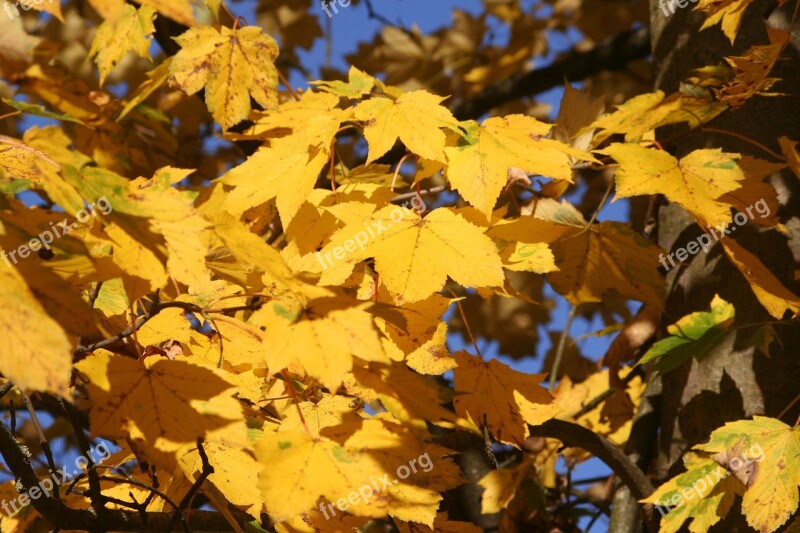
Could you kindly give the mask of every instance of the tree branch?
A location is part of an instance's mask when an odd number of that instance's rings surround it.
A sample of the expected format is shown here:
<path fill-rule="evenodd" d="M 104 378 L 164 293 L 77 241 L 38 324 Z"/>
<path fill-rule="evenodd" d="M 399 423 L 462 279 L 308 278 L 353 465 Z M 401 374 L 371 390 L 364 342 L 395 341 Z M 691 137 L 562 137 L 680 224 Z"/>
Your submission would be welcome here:
<path fill-rule="evenodd" d="M 30 503 L 36 511 L 57 529 L 80 530 L 92 532 L 121 531 L 166 531 L 174 516 L 172 512 L 148 512 L 143 516 L 137 511 L 106 509 L 103 517 L 99 517 L 91 510 L 74 509 L 66 506 L 63 501 L 45 495 L 38 498 L 30 498 Z M 24 494 L 28 494 L 33 487 L 39 487 L 40 481 L 31 464 L 29 455 L 4 423 L 0 421 L 0 454 L 15 477 L 20 483 Z M 191 518 L 191 529 L 195 531 L 229 531 L 231 526 L 220 512 L 193 510 L 187 518 Z M 253 520 L 245 512 L 229 510 L 241 526 Z"/>
<path fill-rule="evenodd" d="M 557 439 L 568 446 L 584 449 L 600 459 L 615 472 L 630 490 L 637 500 L 646 499 L 655 489 L 650 481 L 634 462 L 629 459 L 622 450 L 605 438 L 596 434 L 590 430 L 576 424 L 556 419 L 551 419 L 538 426 L 531 426 L 530 431 L 531 436 Z M 643 510 L 647 527 L 651 533 L 656 533 L 658 529 L 658 521 L 651 505 L 643 505 Z"/>
<path fill-rule="evenodd" d="M 576 52 L 563 59 L 543 68 L 512 76 L 490 86 L 476 96 L 458 104 L 451 110 L 459 120 L 476 119 L 495 107 L 517 99 L 538 94 L 561 84 L 565 81 L 579 81 L 604 71 L 620 70 L 633 60 L 646 58 L 650 53 L 651 47 L 649 29 L 645 27 L 620 33 L 586 52 Z"/>

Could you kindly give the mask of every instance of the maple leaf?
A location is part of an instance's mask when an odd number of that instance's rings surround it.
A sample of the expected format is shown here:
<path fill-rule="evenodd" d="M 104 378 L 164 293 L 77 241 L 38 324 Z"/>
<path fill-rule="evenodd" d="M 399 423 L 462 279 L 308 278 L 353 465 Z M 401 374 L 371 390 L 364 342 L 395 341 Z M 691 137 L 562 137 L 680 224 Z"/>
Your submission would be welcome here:
<path fill-rule="evenodd" d="M 349 225 L 335 233 L 320 253 L 323 259 L 349 243 L 359 243 L 359 250 L 354 247 L 344 260 L 350 264 L 374 256 L 381 280 L 395 297 L 398 303 L 419 301 L 442 289 L 448 277 L 467 287 L 502 285 L 502 265 L 495 246 L 480 228 L 449 209 L 435 209 L 423 217 L 400 206 L 388 206 L 378 211 L 371 217 L 369 224 Z M 360 245 L 361 240 L 366 240 L 364 246 Z"/>
<path fill-rule="evenodd" d="M 645 148 L 639 145 L 615 143 L 600 152 L 612 156 L 620 165 L 615 174 L 617 196 L 621 198 L 649 194 L 663 194 L 669 199 L 683 206 L 702 224 L 721 226 L 731 223 L 730 205 L 719 200 L 721 196 L 739 188 L 745 175 L 738 163 L 739 155 L 723 152 L 719 149 L 702 149 L 693 151 L 679 161 L 664 151 Z"/>
<path fill-rule="evenodd" d="M 539 425 L 554 416 L 558 410 L 551 404 L 553 399 L 549 392 L 538 384 L 547 376 L 543 374 L 525 374 L 515 371 L 495 360 L 491 360 L 487 363 L 480 358 L 463 351 L 454 354 L 458 365 L 454 371 L 454 381 L 455 385 L 454 402 L 456 412 L 478 427 L 485 423 L 497 441 L 520 447 L 529 434 L 528 424 Z"/>
<path fill-rule="evenodd" d="M 520 463 L 508 468 L 501 468 L 488 472 L 478 483 L 484 489 L 481 499 L 481 510 L 483 514 L 491 514 L 498 513 L 507 508 L 518 493 L 522 482 L 536 475 L 536 469 L 533 461 L 526 457 Z"/>
<path fill-rule="evenodd" d="M 726 254 L 731 261 L 742 274 L 750 285 L 759 301 L 770 314 L 777 319 L 783 318 L 784 314 L 789 310 L 794 318 L 800 313 L 800 298 L 784 286 L 759 259 L 732 239 L 726 239 L 721 242 Z"/>
<path fill-rule="evenodd" d="M 387 361 L 372 316 L 365 310 L 372 305 L 368 302 L 359 303 L 347 298 L 330 295 L 312 299 L 303 305 L 297 301 L 285 300 L 272 302 L 262 314 L 265 327 L 264 338 L 267 365 L 274 372 L 287 368 L 294 362 L 299 363 L 306 373 L 318 379 L 331 390 L 338 388 L 347 373 L 351 370 L 354 356 L 367 360 Z M 341 340 L 332 344 L 326 340 L 331 338 Z"/>
<path fill-rule="evenodd" d="M 213 442 L 203 443 L 203 448 L 214 471 L 208 477 L 207 483 L 211 485 L 213 492 L 217 493 L 218 497 L 234 505 L 246 508 L 251 515 L 258 516 L 261 510 L 260 499 L 260 492 L 258 488 L 258 477 L 264 466 L 256 461 L 252 451 L 228 446 Z M 179 467 L 189 481 L 193 482 L 199 477 L 203 470 L 203 463 L 196 445 L 191 445 L 177 452 Z M 210 490 L 207 486 L 204 490 Z"/>
<path fill-rule="evenodd" d="M 465 199 L 485 214 L 489 216 L 508 178 L 509 167 L 518 167 L 529 172 L 572 182 L 572 172 L 570 164 L 570 156 L 587 161 L 595 161 L 591 155 L 554 140 L 540 138 L 549 132 L 552 126 L 523 115 L 511 115 L 504 117 L 489 118 L 480 126 L 471 121 L 461 125 L 466 132 L 465 143 L 456 147 L 445 148 L 448 163 L 447 178 Z"/>
<path fill-rule="evenodd" d="M 273 516 L 292 517 L 332 502 L 354 515 L 378 517 L 389 515 L 402 519 L 432 525 L 441 496 L 437 491 L 456 486 L 462 482 L 458 469 L 449 457 L 452 452 L 438 446 L 422 443 L 398 424 L 380 420 L 366 419 L 326 428 L 322 436 L 316 437 L 294 430 L 266 434 L 255 443 L 256 454 L 260 461 L 270 465 L 260 475 L 260 485 L 266 510 Z M 409 461 L 427 454 L 436 467 L 427 471 L 420 467 L 406 479 L 399 479 L 398 468 L 405 466 L 410 472 Z M 361 496 L 345 502 L 352 491 Z"/>
<path fill-rule="evenodd" d="M 431 527 L 425 525 L 406 522 L 399 522 L 397 525 L 400 533 L 479 533 L 483 530 L 479 527 L 469 522 L 457 521 L 448 520 L 448 513 L 437 513 L 436 517 Z"/>
<path fill-rule="evenodd" d="M 792 140 L 784 136 L 779 138 L 779 143 L 782 151 L 787 163 L 798 178 L 800 178 L 800 153 L 797 148 L 798 142 Z"/>
<path fill-rule="evenodd" d="M 729 326 L 733 323 L 735 311 L 732 305 L 715 294 L 710 306 L 710 311 L 702 311 L 688 314 L 667 328 L 669 336 L 656 342 L 642 357 L 637 364 L 645 364 L 661 356 L 663 358 L 653 367 L 662 372 L 666 372 L 679 366 L 694 356 L 701 359 L 710 353 L 722 340 L 727 335 Z"/>
<path fill-rule="evenodd" d="M 727 473 L 725 469 L 711 459 L 702 455 L 690 453 L 683 457 L 687 471 L 673 478 L 659 487 L 652 495 L 642 501 L 656 505 L 662 517 L 659 533 L 676 533 L 687 519 L 693 519 L 688 529 L 693 533 L 704 533 L 724 516 L 733 505 L 736 493 L 740 491 L 734 478 L 726 478 Z"/>
<path fill-rule="evenodd" d="M 701 11 L 706 13 L 706 19 L 701 27 L 701 30 L 720 24 L 725 36 L 729 39 L 731 44 L 733 44 L 740 27 L 742 18 L 746 10 L 753 0 L 699 0 L 698 5 L 694 7 L 694 11 Z"/>
<path fill-rule="evenodd" d="M 554 405 L 559 409 L 556 419 L 573 421 L 585 427 L 619 445 L 623 445 L 627 442 L 631 429 L 634 416 L 646 386 L 640 377 L 636 376 L 618 388 L 612 387 L 609 368 L 591 375 L 579 383 L 575 383 L 567 376 L 562 377 L 553 393 L 555 397 Z M 588 404 L 610 389 L 614 391 L 601 404 L 587 410 Z M 588 458 L 588 454 L 580 450 L 571 450 L 568 454 L 572 460 L 580 460 Z M 623 378 L 632 370 L 625 366 L 618 374 Z M 616 380 L 622 383 L 622 379 Z"/>
<path fill-rule="evenodd" d="M 190 27 L 196 24 L 194 15 L 194 11 L 191 0 L 134 0 L 144 6 L 150 6 L 164 16 L 186 26 Z"/>
<path fill-rule="evenodd" d="M 0 167 L 12 177 L 38 182 L 42 180 L 41 172 L 36 165 L 37 151 L 16 140 L 4 136 L 0 136 Z"/>
<path fill-rule="evenodd" d="M 217 442 L 236 447 L 247 447 L 245 427 L 241 407 L 233 395 L 235 383 L 223 371 L 197 365 L 187 360 L 170 360 L 164 357 L 152 356 L 140 361 L 111 353 L 105 350 L 99 350 L 91 356 L 77 363 L 75 367 L 89 378 L 89 391 L 95 402 L 91 411 L 91 424 L 93 433 L 110 438 L 130 438 L 143 441 L 150 448 L 164 452 L 173 452 L 200 437 L 209 442 Z"/>
<path fill-rule="evenodd" d="M 152 7 L 144 6 L 138 9 L 126 3 L 113 19 L 106 20 L 99 27 L 92 42 L 88 57 L 95 58 L 100 74 L 100 86 L 104 84 L 110 72 L 131 49 L 142 58 L 150 59 L 150 52 L 151 40 L 147 37 L 155 31 L 153 23 L 155 11 Z"/>
<path fill-rule="evenodd" d="M 458 130 L 458 124 L 449 110 L 440 104 L 444 98 L 433 95 L 425 91 L 419 90 L 400 95 L 395 101 L 389 98 L 376 97 L 361 103 L 355 108 L 355 118 L 365 122 L 364 135 L 369 145 L 369 155 L 366 163 L 371 163 L 388 152 L 399 138 L 410 151 L 426 159 L 444 162 L 445 134 L 442 129 Z"/>
<path fill-rule="evenodd" d="M 353 99 L 357 99 L 370 93 L 375 85 L 375 78 L 353 66 L 351 66 L 348 73 L 348 82 L 336 80 L 332 81 L 317 81 L 311 83 L 321 90 L 335 95 Z"/>
<path fill-rule="evenodd" d="M 800 427 L 793 428 L 777 419 L 754 415 L 753 420 L 741 420 L 728 423 L 713 432 L 708 442 L 694 447 L 707 453 L 724 454 L 727 469 L 733 470 L 734 478 L 740 478 L 737 473 L 744 472 L 748 460 L 757 462 L 756 468 L 749 469 L 742 504 L 742 510 L 752 528 L 765 532 L 775 531 L 788 520 L 798 507 L 798 490 L 800 486 L 797 464 L 800 453 Z M 722 460 L 716 454 L 714 460 Z"/>
<path fill-rule="evenodd" d="M 597 302 L 609 291 L 613 290 L 625 296 L 651 304 L 659 309 L 663 308 L 664 292 L 664 282 L 658 271 L 658 248 L 630 229 L 627 225 L 613 222 L 601 222 L 586 230 L 576 230 L 550 245 L 554 252 L 558 271 L 549 273 L 548 278 L 555 289 L 572 303 Z"/>
<path fill-rule="evenodd" d="M 494 224 L 487 233 L 495 242 L 498 246 L 504 267 L 514 271 L 528 271 L 542 274 L 557 271 L 559 267 L 555 265 L 553 253 L 548 244 L 570 230 L 566 227 L 560 227 L 532 217 L 521 217 L 515 220 L 501 220 Z"/>
<path fill-rule="evenodd" d="M 668 106 L 664 104 L 665 94 L 662 90 L 651 93 L 641 94 L 630 99 L 617 107 L 616 111 L 603 115 L 590 124 L 579 131 L 580 134 L 595 128 L 604 130 L 595 136 L 594 144 L 598 144 L 615 133 L 624 133 L 626 141 L 631 142 L 636 140 L 659 125 L 671 112 L 678 108 L 678 101 L 671 101 Z"/>
<path fill-rule="evenodd" d="M 71 342 L 59 324 L 48 315 L 22 277 L 15 268 L 9 265 L 0 267 L 0 280 L 4 289 L 0 293 L 0 347 L 5 355 L 0 360 L 0 372 L 23 390 L 50 392 L 57 394 L 65 394 L 68 386 L 71 360 Z M 7 262 L 4 251 L 3 259 Z"/>
<path fill-rule="evenodd" d="M 695 446 L 696 453 L 690 453 L 685 458 L 687 472 L 680 474 L 663 485 L 644 501 L 651 503 L 678 507 L 662 519 L 661 531 L 676 532 L 686 519 L 693 515 L 692 531 L 705 532 L 725 515 L 732 505 L 735 495 L 742 495 L 742 510 L 751 526 L 757 530 L 767 533 L 775 531 L 786 522 L 798 507 L 798 488 L 800 481 L 793 466 L 800 454 L 800 429 L 791 427 L 776 419 L 755 415 L 752 420 L 730 422 L 712 432 L 708 443 Z"/>
<path fill-rule="evenodd" d="M 446 402 L 441 391 L 433 387 L 430 380 L 410 370 L 403 364 L 384 365 L 372 362 L 368 367 L 357 367 L 353 369 L 352 378 L 347 379 L 345 385 L 349 392 L 367 403 L 377 400 L 400 421 L 412 423 L 423 429 L 427 427 L 424 421 L 429 421 L 438 425 L 451 426 L 456 416 L 440 405 Z"/>
<path fill-rule="evenodd" d="M 288 226 L 313 188 L 320 172 L 330 156 L 329 143 L 317 144 L 304 132 L 294 135 L 272 140 L 269 147 L 262 148 L 242 164 L 234 168 L 222 177 L 219 182 L 233 188 L 224 203 L 226 210 L 236 215 L 270 200 L 276 198 L 279 213 L 284 224 Z"/>
<path fill-rule="evenodd" d="M 450 305 L 450 300 L 439 294 L 435 294 L 424 300 L 412 303 L 408 303 L 397 309 L 404 319 L 402 326 L 380 317 L 376 318 L 376 324 L 384 335 L 383 340 L 384 349 L 389 357 L 394 360 L 405 359 L 409 367 L 423 374 L 441 374 L 455 367 L 455 362 L 446 346 L 447 322 L 440 319 Z"/>
<path fill-rule="evenodd" d="M 209 26 L 196 26 L 175 39 L 182 48 L 173 58 L 170 69 L 174 83 L 186 93 L 192 95 L 205 88 L 205 99 L 209 110 L 224 129 L 228 129 L 246 118 L 251 110 L 250 97 L 265 108 L 277 107 L 278 73 L 273 63 L 278 55 L 278 46 L 272 37 L 263 33 L 261 28 L 253 26 L 231 29 L 224 26 L 219 30 Z"/>
<path fill-rule="evenodd" d="M 767 28 L 771 45 L 755 45 L 747 49 L 742 56 L 725 57 L 726 62 L 734 69 L 735 76 L 724 85 L 721 89 L 711 88 L 719 100 L 733 107 L 741 107 L 750 98 L 771 88 L 780 79 L 768 77 L 789 41 L 790 36 L 789 32 L 773 28 Z"/>

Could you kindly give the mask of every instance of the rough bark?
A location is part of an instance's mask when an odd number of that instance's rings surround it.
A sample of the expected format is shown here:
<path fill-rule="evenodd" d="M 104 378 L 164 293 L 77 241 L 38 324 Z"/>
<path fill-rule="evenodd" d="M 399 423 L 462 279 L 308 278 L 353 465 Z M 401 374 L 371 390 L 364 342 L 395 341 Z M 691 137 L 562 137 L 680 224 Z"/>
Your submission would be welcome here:
<path fill-rule="evenodd" d="M 712 431 L 730 421 L 758 415 L 777 416 L 800 391 L 800 359 L 797 355 L 800 342 L 800 330 L 795 323 L 789 326 L 775 326 L 780 339 L 771 345 L 769 358 L 757 352 L 748 341 L 753 329 L 732 331 L 712 353 L 701 361 L 694 360 L 664 376 L 656 478 L 663 479 L 682 470 L 680 458 L 691 446 L 706 440 Z M 691 5 L 666 18 L 655 0 L 651 4 L 652 34 L 656 87 L 669 93 L 678 89 L 679 82 L 691 75 L 693 69 L 721 62 L 724 56 L 738 55 L 752 45 L 769 43 L 764 25 L 786 29 L 795 3 L 770 11 L 775 4 L 757 0 L 748 9 L 742 20 L 742 27 L 733 47 L 718 27 L 699 32 L 704 15 L 691 12 Z M 744 278 L 725 256 L 721 247 L 717 245 L 707 254 L 700 253 L 690 259 L 687 268 L 670 270 L 667 280 L 669 288 L 665 324 L 706 307 L 715 293 L 735 304 L 737 325 L 772 320 L 756 299 Z M 783 78 L 772 90 L 785 96 L 752 98 L 742 109 L 729 111 L 714 122 L 713 127 L 745 135 L 780 153 L 777 140 L 782 134 L 800 140 L 800 63 L 798 59 L 798 37 L 796 27 L 792 43 L 770 76 Z M 791 234 L 789 238 L 773 230 L 765 231 L 751 223 L 739 228 L 733 238 L 754 253 L 792 292 L 800 293 L 800 285 L 793 279 L 800 257 L 800 181 L 789 171 L 768 178 L 779 193 L 781 219 Z M 660 208 L 657 243 L 668 250 L 683 246 L 699 235 L 700 230 L 690 217 L 675 204 Z M 697 148 L 720 146 L 723 150 L 767 158 L 756 146 L 733 137 L 714 134 L 695 134 L 674 145 L 674 155 L 680 157 Z M 719 527 L 721 531 L 749 530 L 737 512 L 731 512 Z M 790 423 L 797 417 L 800 406 L 795 406 L 783 419 Z"/>

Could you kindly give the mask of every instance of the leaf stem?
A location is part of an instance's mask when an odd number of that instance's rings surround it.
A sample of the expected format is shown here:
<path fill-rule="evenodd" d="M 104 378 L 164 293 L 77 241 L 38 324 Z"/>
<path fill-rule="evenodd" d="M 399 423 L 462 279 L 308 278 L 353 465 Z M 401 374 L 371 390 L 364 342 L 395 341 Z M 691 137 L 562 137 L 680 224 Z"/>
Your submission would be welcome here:
<path fill-rule="evenodd" d="M 572 323 L 577 313 L 578 305 L 572 304 L 565 323 L 564 329 L 558 343 L 552 367 L 551 366 L 549 381 L 549 388 L 551 392 L 553 391 L 559 368 L 562 360 Z"/>
<path fill-rule="evenodd" d="M 730 131 L 716 128 L 702 127 L 700 131 L 717 133 L 731 136 L 749 143 L 759 148 L 766 153 L 779 160 L 784 161 L 783 156 L 773 151 L 764 145 L 746 136 Z"/>

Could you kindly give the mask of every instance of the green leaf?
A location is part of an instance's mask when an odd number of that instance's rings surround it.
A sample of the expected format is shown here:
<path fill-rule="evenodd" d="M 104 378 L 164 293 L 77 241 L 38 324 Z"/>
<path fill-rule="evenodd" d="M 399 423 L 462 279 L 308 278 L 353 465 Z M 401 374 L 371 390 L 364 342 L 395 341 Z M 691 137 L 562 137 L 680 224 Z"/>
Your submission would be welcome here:
<path fill-rule="evenodd" d="M 79 124 L 85 125 L 85 123 L 78 119 L 67 114 L 62 114 L 50 112 L 42 106 L 28 103 L 7 98 L 2 98 L 3 102 L 13 108 L 24 113 L 47 118 L 63 121 L 73 122 Z"/>
<path fill-rule="evenodd" d="M 735 312 L 734 307 L 716 294 L 711 303 L 710 311 L 697 312 L 687 315 L 668 327 L 669 336 L 655 343 L 641 359 L 637 364 L 644 364 L 662 356 L 655 368 L 661 372 L 668 372 L 694 356 L 701 358 L 707 355 L 724 337 L 733 320 Z"/>

